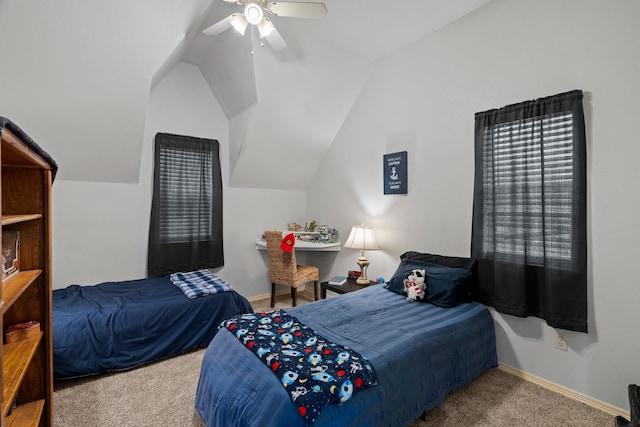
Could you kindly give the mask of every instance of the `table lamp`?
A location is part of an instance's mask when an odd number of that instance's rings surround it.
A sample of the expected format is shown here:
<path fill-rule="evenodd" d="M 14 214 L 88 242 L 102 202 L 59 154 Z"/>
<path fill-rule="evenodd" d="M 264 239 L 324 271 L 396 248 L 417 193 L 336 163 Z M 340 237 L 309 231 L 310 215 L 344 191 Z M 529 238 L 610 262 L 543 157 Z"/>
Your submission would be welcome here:
<path fill-rule="evenodd" d="M 368 285 L 370 282 L 366 275 L 366 271 L 370 261 L 364 256 L 364 250 L 375 250 L 379 249 L 372 228 L 363 225 L 361 226 L 353 226 L 349 236 L 344 245 L 345 248 L 361 249 L 361 255 L 358 259 L 357 263 L 360 267 L 361 273 L 360 277 L 356 281 L 357 284 L 364 284 Z"/>

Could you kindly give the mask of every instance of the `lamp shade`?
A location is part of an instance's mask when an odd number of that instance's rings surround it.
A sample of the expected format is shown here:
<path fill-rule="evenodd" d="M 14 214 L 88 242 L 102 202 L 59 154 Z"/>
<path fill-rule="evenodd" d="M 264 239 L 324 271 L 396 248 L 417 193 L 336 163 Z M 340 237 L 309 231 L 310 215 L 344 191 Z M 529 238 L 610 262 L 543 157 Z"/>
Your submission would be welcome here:
<path fill-rule="evenodd" d="M 365 250 L 375 250 L 380 249 L 375 239 L 374 233 L 372 227 L 360 226 L 353 226 L 349 236 L 345 242 L 344 247 L 349 248 Z"/>

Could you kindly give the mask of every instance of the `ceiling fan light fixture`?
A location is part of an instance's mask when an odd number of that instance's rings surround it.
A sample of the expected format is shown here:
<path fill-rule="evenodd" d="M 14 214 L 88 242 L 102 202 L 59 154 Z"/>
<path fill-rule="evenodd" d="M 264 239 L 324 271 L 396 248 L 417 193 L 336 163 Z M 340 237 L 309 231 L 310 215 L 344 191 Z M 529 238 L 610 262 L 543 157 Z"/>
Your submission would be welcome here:
<path fill-rule="evenodd" d="M 275 27 L 268 18 L 264 18 L 262 22 L 258 27 L 260 35 L 260 38 L 264 38 L 268 36 L 275 30 Z"/>
<path fill-rule="evenodd" d="M 244 35 L 246 29 L 248 25 L 249 24 L 244 15 L 240 14 L 233 14 L 233 19 L 231 20 L 231 24 L 235 30 L 239 32 L 240 34 Z"/>
<path fill-rule="evenodd" d="M 228 3 L 234 3 L 245 8 L 243 12 L 234 13 L 204 29 L 203 33 L 207 35 L 216 36 L 226 31 L 232 27 L 241 34 L 244 35 L 249 24 L 258 27 L 260 38 L 265 39 L 274 50 L 282 50 L 288 46 L 285 41 L 271 21 L 264 16 L 265 10 L 275 16 L 320 19 L 328 13 L 325 3 L 304 1 L 289 1 L 249 0 L 222 0 Z"/>
<path fill-rule="evenodd" d="M 259 25 L 263 20 L 263 12 L 261 7 L 257 3 L 249 2 L 245 8 L 244 12 L 244 16 L 248 22 L 253 25 Z"/>

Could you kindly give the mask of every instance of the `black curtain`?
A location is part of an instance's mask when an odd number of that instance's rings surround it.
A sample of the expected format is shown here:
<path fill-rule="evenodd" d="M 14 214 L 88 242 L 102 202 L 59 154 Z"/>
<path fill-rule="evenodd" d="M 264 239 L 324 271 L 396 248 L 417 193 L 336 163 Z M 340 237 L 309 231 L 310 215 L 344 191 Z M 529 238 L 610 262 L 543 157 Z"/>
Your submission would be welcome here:
<path fill-rule="evenodd" d="M 219 155 L 219 142 L 214 140 L 162 133 L 158 133 L 155 138 L 154 173 L 154 182 L 148 253 L 148 276 L 153 277 L 180 271 L 186 272 L 206 268 L 212 268 L 224 266 L 222 228 L 222 185 Z"/>
<path fill-rule="evenodd" d="M 534 316 L 545 319 L 550 326 L 587 333 L 586 163 L 586 142 L 581 90 L 565 93 L 475 114 L 475 175 L 471 256 L 477 260 L 478 280 L 473 293 L 474 298 L 504 313 L 521 317 Z"/>

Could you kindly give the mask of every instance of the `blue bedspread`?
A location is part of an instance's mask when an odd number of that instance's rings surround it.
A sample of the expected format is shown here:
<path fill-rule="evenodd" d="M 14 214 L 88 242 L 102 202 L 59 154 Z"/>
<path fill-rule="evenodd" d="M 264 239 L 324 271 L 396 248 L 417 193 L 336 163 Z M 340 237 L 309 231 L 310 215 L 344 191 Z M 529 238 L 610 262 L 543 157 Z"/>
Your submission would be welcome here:
<path fill-rule="evenodd" d="M 189 299 L 172 283 L 168 276 L 120 282 L 112 282 L 91 286 L 73 286 L 53 291 L 53 353 L 54 375 L 55 379 L 75 377 L 131 368 L 152 361 L 172 356 L 188 350 L 207 345 L 217 332 L 220 322 L 237 314 L 252 312 L 251 306 L 245 298 L 233 291 L 224 292 L 195 299 Z"/>
<path fill-rule="evenodd" d="M 286 310 L 326 338 L 366 355 L 377 374 L 379 384 L 360 393 L 341 405 L 329 405 L 320 414 L 313 426 L 407 426 L 425 411 L 440 405 L 449 392 L 467 385 L 482 372 L 497 365 L 493 319 L 485 306 L 474 302 L 451 308 L 440 308 L 427 303 L 410 302 L 376 284 L 363 290 Z M 291 399 L 275 376 L 227 330 L 223 329 L 213 339 L 204 356 L 196 397 L 196 408 L 207 426 L 305 426 L 304 422 Z"/>

